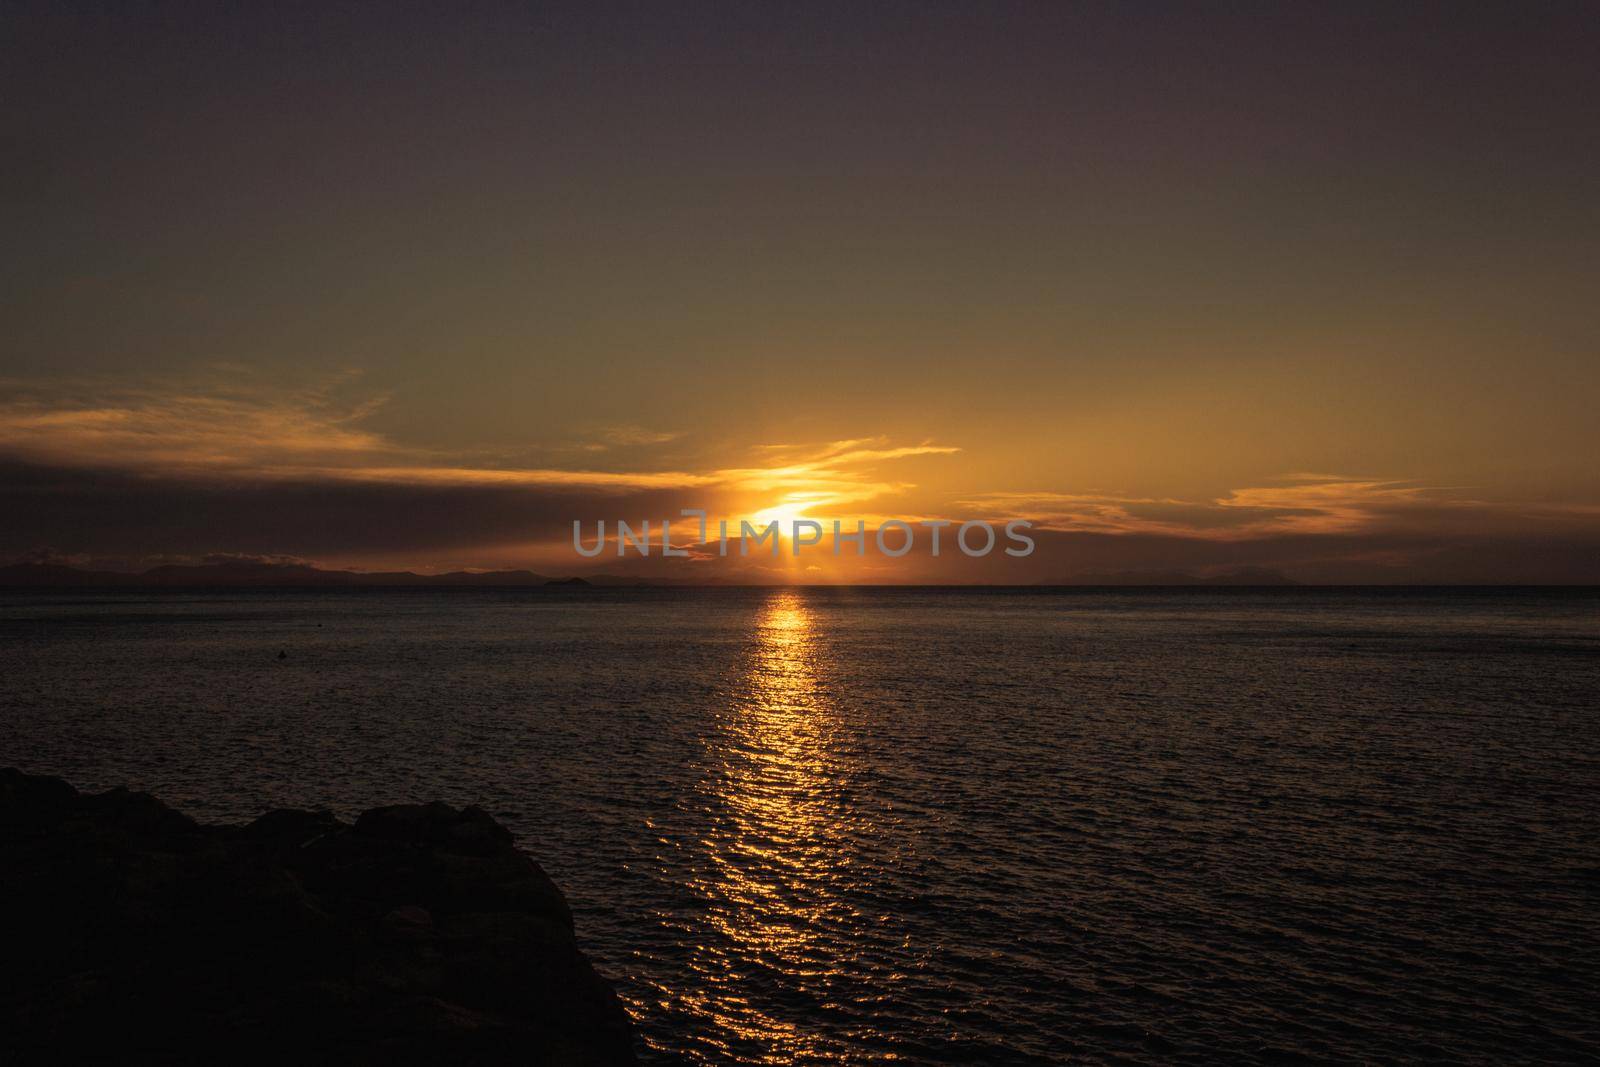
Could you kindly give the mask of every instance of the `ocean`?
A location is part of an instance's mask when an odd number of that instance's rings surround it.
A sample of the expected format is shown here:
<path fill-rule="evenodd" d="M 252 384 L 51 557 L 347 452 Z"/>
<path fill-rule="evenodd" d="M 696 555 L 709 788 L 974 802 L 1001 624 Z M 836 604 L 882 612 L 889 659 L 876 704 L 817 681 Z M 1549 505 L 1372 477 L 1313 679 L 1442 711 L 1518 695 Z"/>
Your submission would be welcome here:
<path fill-rule="evenodd" d="M 571 899 L 580 944 L 620 992 L 636 1022 L 646 1063 L 882 1062 L 986 1064 L 1591 1059 L 1600 1054 L 1600 596 L 1585 591 L 812 589 L 608 589 L 0 595 L 0 762 L 93 788 L 148 789 L 201 821 L 242 821 L 273 807 L 327 807 L 347 816 L 378 804 L 434 799 L 481 804 L 509 827 Z"/>

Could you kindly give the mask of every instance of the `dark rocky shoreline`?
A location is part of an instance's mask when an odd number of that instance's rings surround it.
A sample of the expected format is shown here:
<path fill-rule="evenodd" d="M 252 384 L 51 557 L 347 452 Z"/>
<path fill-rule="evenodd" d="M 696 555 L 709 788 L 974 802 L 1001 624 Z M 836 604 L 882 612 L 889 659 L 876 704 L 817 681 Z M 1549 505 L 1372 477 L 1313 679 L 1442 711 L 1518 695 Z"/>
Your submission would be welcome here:
<path fill-rule="evenodd" d="M 456 809 L 440 803 L 373 809 L 347 825 L 326 812 L 274 811 L 243 827 L 200 825 L 147 794 L 119 790 L 87 796 L 61 780 L 0 769 L 0 918 L 8 964 L 0 981 L 0 1062 L 55 1062 L 107 1058 L 177 1062 L 436 1062 L 600 1065 L 634 1063 L 631 1026 L 617 996 L 575 946 L 567 901 L 535 862 L 513 846 L 510 833 L 479 808 Z"/>

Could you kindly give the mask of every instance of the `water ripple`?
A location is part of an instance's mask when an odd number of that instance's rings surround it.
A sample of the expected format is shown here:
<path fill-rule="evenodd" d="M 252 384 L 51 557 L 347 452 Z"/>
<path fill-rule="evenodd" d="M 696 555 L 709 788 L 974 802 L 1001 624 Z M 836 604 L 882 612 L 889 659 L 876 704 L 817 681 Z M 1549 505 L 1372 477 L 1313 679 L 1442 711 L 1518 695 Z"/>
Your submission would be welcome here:
<path fill-rule="evenodd" d="M 1600 729 L 1600 630 L 1594 597 L 1518 596 L 1031 594 L 967 591 L 657 591 L 0 598 L 0 748 L 6 760 L 94 787 L 133 783 L 206 818 L 243 818 L 272 805 L 325 805 L 345 813 L 417 796 L 486 803 L 569 892 L 585 946 L 618 985 L 639 1025 L 647 1061 L 698 1063 L 977 1063 L 1453 1060 L 1491 1062 L 1600 1058 Z"/>

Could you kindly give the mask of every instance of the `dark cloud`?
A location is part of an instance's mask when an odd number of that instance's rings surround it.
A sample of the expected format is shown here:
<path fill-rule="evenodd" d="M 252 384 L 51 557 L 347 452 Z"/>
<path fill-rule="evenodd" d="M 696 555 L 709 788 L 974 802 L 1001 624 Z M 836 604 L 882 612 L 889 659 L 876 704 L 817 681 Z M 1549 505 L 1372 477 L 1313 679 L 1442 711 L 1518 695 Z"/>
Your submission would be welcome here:
<path fill-rule="evenodd" d="M 188 481 L 111 471 L 0 464 L 0 552 L 14 559 L 47 545 L 64 555 L 141 558 L 179 554 L 198 557 L 216 553 L 318 557 L 429 551 L 545 541 L 569 535 L 574 518 L 672 514 L 692 502 L 683 490 L 614 491 L 475 485 L 433 485 L 340 481 Z"/>

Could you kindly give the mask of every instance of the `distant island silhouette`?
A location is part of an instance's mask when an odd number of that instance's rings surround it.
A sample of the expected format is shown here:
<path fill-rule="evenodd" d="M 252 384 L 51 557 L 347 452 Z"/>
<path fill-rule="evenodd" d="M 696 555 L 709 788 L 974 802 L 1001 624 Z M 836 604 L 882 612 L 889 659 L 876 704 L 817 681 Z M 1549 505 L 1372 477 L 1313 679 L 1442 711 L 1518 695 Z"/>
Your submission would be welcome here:
<path fill-rule="evenodd" d="M 266 587 L 290 588 L 447 587 L 559 587 L 574 588 L 611 585 L 640 585 L 659 584 L 645 579 L 604 575 L 558 578 L 523 569 L 487 571 L 458 571 L 428 575 L 408 571 L 366 572 L 321 569 L 310 565 L 261 561 L 232 561 L 189 565 L 163 565 L 140 572 L 85 570 L 62 564 L 25 562 L 0 567 L 0 588 L 221 588 Z"/>
<path fill-rule="evenodd" d="M 323 569 L 308 564 L 253 560 L 231 560 L 219 562 L 162 565 L 140 572 L 89 570 L 58 563 L 22 562 L 0 567 L 0 588 L 192 589 L 283 588 L 460 588 L 511 587 L 569 589 L 604 587 L 708 585 L 740 584 L 719 577 L 689 581 L 671 577 L 644 577 L 608 574 L 558 577 L 521 569 L 422 574 L 410 571 L 369 572 Z M 1043 586 L 1174 586 L 1189 587 L 1256 586 L 1290 587 L 1302 584 L 1279 571 L 1244 566 L 1203 576 L 1181 571 L 1126 571 L 1111 573 L 1085 573 L 1037 584 Z"/>
<path fill-rule="evenodd" d="M 1209 587 L 1250 586 L 1292 587 L 1303 584 L 1279 571 L 1264 568 L 1239 567 L 1207 575 L 1198 575 L 1182 571 L 1124 571 L 1107 573 L 1089 572 L 1041 584 L 1048 585 L 1106 586 L 1205 586 Z"/>

